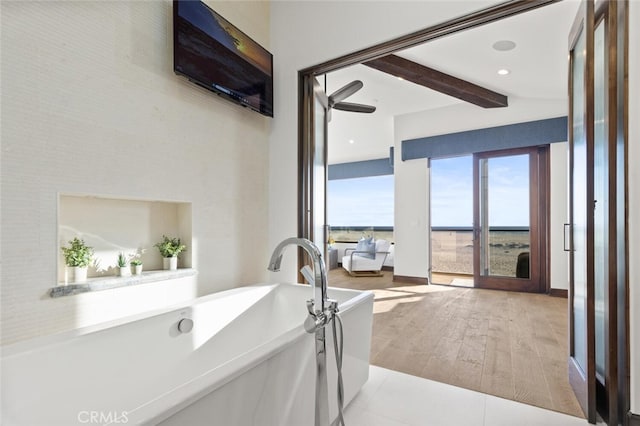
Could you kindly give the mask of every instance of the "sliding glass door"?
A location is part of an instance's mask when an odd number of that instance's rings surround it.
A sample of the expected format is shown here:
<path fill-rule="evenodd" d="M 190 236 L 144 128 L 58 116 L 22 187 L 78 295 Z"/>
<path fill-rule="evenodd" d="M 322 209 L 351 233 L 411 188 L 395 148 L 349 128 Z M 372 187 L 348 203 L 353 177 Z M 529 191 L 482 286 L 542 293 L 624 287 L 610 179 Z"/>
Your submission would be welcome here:
<path fill-rule="evenodd" d="M 546 184 L 546 148 L 534 147 L 512 150 L 474 154 L 474 282 L 476 287 L 531 292 L 544 292 L 546 288 L 546 230 L 547 204 L 544 188 Z"/>
<path fill-rule="evenodd" d="M 570 220 L 571 234 L 570 249 L 569 326 L 569 381 L 589 422 L 596 423 L 596 411 L 608 425 L 622 424 L 629 408 L 628 393 L 628 363 L 627 321 L 625 310 L 627 287 L 626 277 L 625 182 L 625 106 L 626 90 L 625 86 L 626 2 L 610 1 L 593 2 L 589 0 L 582 2 L 569 36 L 569 73 L 570 111 L 569 115 L 570 165 Z"/>
<path fill-rule="evenodd" d="M 595 423 L 596 412 L 595 397 L 595 348 L 593 335 L 595 328 L 594 314 L 593 263 L 593 198 L 593 128 L 594 116 L 593 43 L 594 7 L 592 1 L 584 1 L 581 6 L 570 35 L 570 80 L 569 136 L 570 142 L 570 193 L 569 197 L 571 234 L 570 251 L 569 327 L 570 337 L 568 370 L 570 383 L 589 422 Z"/>

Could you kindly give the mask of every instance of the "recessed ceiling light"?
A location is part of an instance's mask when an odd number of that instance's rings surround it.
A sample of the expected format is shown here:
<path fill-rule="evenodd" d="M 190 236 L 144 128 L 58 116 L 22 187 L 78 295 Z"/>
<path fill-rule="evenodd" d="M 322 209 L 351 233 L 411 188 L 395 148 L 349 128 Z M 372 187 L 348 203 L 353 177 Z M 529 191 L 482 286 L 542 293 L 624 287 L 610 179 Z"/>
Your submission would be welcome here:
<path fill-rule="evenodd" d="M 506 75 L 510 74 L 510 70 L 506 69 L 500 69 L 496 72 L 500 75 Z"/>
<path fill-rule="evenodd" d="M 403 81 L 404 81 L 404 78 L 402 77 L 397 77 L 398 80 Z"/>
<path fill-rule="evenodd" d="M 495 50 L 500 51 L 508 51 L 512 50 L 516 47 L 516 43 L 512 41 L 508 40 L 502 40 L 495 42 L 492 46 Z"/>
<path fill-rule="evenodd" d="M 352 139 L 350 139 L 349 142 L 350 144 L 354 144 L 355 141 Z"/>

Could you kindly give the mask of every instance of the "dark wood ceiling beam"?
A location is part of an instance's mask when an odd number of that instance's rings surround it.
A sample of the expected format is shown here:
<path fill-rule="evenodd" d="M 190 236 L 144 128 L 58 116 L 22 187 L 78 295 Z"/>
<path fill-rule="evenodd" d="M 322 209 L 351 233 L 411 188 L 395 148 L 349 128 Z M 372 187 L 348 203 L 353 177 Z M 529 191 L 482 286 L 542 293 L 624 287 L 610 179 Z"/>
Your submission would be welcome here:
<path fill-rule="evenodd" d="M 395 55 L 388 55 L 383 57 L 365 62 L 363 64 L 370 67 L 404 79 L 442 93 L 485 108 L 508 107 L 508 100 L 507 96 L 498 93 L 461 79 Z"/>

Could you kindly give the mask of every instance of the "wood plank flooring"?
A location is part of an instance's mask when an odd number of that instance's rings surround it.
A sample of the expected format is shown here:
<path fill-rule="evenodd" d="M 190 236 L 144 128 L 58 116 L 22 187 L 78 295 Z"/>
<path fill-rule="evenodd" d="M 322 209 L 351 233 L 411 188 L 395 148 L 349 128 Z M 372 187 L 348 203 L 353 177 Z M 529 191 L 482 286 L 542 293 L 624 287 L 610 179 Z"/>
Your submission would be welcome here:
<path fill-rule="evenodd" d="M 567 363 L 568 350 L 567 323 L 567 299 L 545 295 L 434 285 L 407 285 L 392 282 L 392 272 L 384 271 L 384 277 L 353 278 L 340 268 L 329 271 L 329 286 L 371 290 L 375 293 L 371 363 L 378 366 L 533 405 L 583 418 L 580 407 L 568 382 Z"/>

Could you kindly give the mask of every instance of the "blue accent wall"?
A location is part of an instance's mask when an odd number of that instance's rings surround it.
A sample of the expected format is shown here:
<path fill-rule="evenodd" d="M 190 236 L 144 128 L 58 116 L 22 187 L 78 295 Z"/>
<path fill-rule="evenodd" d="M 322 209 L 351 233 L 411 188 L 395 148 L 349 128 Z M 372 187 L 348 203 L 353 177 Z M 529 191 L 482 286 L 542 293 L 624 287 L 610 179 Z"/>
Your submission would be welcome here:
<path fill-rule="evenodd" d="M 371 160 L 347 163 L 336 164 L 328 166 L 328 180 L 332 180 L 367 177 L 372 176 L 393 175 L 393 169 L 391 166 L 389 158 Z"/>
<path fill-rule="evenodd" d="M 414 139 L 402 141 L 402 161 L 414 159 L 426 158 L 449 157 L 496 150 L 534 146 L 567 141 L 567 116 L 520 123 L 448 134 Z"/>

